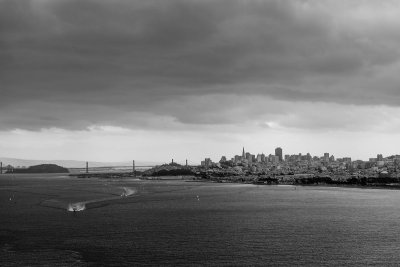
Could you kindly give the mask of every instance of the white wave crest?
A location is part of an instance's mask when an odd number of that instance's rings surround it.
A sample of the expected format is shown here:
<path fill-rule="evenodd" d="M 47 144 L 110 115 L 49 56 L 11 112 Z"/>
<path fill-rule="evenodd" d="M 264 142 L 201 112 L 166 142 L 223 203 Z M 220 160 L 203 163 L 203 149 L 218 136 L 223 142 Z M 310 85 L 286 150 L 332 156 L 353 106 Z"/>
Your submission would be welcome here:
<path fill-rule="evenodd" d="M 123 189 L 122 187 L 123 191 L 121 195 L 123 197 L 131 196 L 132 195 L 136 193 L 137 191 L 136 189 L 127 187 L 123 187 Z"/>
<path fill-rule="evenodd" d="M 86 209 L 85 204 L 86 203 L 79 202 L 77 203 L 71 203 L 68 205 L 68 209 L 67 210 L 72 212 L 81 211 L 82 211 Z"/>

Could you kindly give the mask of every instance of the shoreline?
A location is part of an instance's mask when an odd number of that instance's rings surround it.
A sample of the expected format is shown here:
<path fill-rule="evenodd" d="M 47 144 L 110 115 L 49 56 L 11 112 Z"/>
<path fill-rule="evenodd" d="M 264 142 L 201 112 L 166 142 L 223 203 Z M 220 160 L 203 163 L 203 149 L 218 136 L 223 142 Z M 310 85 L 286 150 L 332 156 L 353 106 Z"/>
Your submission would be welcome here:
<path fill-rule="evenodd" d="M 178 176 L 146 176 L 144 177 L 139 175 L 135 176 L 131 173 L 124 172 L 126 173 L 99 173 L 77 174 L 69 174 L 68 176 L 77 178 L 82 179 L 88 178 L 109 179 L 124 179 L 135 178 L 140 180 L 151 181 L 169 181 L 176 180 L 188 182 L 195 182 L 218 183 L 241 184 L 249 184 L 266 186 L 273 185 L 303 186 L 306 187 L 336 187 L 349 188 L 372 189 L 381 189 L 400 190 L 400 183 L 396 184 L 369 184 L 365 185 L 357 184 L 348 184 L 340 183 L 342 184 L 328 183 L 306 184 L 284 183 L 267 183 L 250 181 L 228 180 L 230 179 L 217 180 L 201 178 L 194 176 L 184 176 L 186 175 Z"/>
<path fill-rule="evenodd" d="M 218 181 L 207 179 L 197 179 L 193 180 L 186 180 L 186 182 L 197 182 L 218 183 L 216 184 L 222 183 L 222 184 L 226 183 L 231 184 L 249 184 L 263 186 L 290 186 L 297 187 L 295 186 L 308 187 L 326 187 L 349 188 L 372 189 L 381 189 L 400 190 L 400 183 L 398 184 L 388 185 L 390 184 L 382 185 L 371 185 L 373 184 L 368 185 L 346 184 L 330 184 L 326 183 L 312 184 L 301 184 L 281 183 L 283 184 L 277 183 L 273 183 L 269 184 L 265 183 L 243 182 L 232 181 L 226 180 L 222 181 Z M 164 179 L 159 179 L 162 180 Z"/>

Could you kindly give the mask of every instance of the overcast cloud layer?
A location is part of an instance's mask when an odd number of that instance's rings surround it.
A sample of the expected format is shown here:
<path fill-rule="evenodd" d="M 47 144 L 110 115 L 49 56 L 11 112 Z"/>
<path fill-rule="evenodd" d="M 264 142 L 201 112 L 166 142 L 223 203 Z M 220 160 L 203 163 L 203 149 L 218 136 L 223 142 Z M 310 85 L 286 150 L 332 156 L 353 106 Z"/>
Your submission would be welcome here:
<path fill-rule="evenodd" d="M 282 115 L 293 115 L 292 102 L 301 102 L 304 108 L 316 102 L 331 103 L 332 107 L 339 105 L 338 111 L 347 105 L 366 106 L 391 106 L 395 108 L 400 105 L 399 83 L 400 3 L 396 1 L 230 1 L 178 1 L 34 0 L 30 1 L 0 0 L 0 128 L 5 129 L 18 128 L 36 130 L 53 127 L 79 130 L 94 125 L 113 125 L 128 128 L 157 128 L 164 121 L 180 124 L 236 124 L 235 119 L 230 114 L 262 124 Z M 315 124 L 306 126 L 318 128 L 321 123 L 317 120 Z"/>

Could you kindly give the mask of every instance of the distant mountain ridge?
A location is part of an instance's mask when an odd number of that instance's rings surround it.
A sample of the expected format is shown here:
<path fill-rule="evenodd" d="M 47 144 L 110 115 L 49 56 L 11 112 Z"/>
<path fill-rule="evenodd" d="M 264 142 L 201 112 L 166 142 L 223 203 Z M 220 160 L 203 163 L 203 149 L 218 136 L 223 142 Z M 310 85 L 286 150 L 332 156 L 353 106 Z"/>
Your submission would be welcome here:
<path fill-rule="evenodd" d="M 40 160 L 20 159 L 16 158 L 0 157 L 0 163 L 1 161 L 4 167 L 8 165 L 12 165 L 14 167 L 23 167 L 23 166 L 27 167 L 35 165 L 44 164 L 55 164 L 67 168 L 86 168 L 86 161 L 72 160 Z M 131 166 L 133 161 L 111 162 L 103 162 L 89 161 L 89 167 L 102 167 L 125 166 Z M 135 166 L 149 166 L 160 165 L 163 163 L 158 162 L 142 161 L 135 161 Z"/>
<path fill-rule="evenodd" d="M 17 169 L 13 169 L 8 172 L 12 173 L 69 173 L 69 170 L 66 168 L 64 168 L 54 164 L 41 164 L 39 165 L 31 166 L 27 168 Z"/>

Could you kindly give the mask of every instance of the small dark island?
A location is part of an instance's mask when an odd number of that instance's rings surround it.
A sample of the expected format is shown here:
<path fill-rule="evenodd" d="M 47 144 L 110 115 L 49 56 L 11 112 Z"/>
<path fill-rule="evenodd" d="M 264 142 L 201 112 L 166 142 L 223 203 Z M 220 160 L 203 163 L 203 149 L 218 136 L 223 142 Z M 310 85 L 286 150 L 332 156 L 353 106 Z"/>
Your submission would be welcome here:
<path fill-rule="evenodd" d="M 15 168 L 11 170 L 9 170 L 5 173 L 69 173 L 69 170 L 66 168 L 59 166 L 55 164 L 41 164 L 39 165 L 31 166 L 27 168 L 22 169 L 18 168 Z"/>

